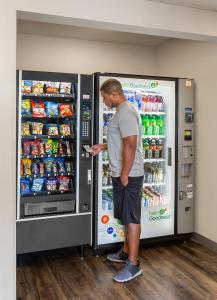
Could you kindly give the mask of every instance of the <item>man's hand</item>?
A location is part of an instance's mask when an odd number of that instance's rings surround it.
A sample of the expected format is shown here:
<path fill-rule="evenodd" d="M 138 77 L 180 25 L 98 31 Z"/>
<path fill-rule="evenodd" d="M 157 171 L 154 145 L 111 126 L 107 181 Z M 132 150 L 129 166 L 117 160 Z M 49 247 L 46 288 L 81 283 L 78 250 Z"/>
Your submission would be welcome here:
<path fill-rule="evenodd" d="M 90 154 L 94 156 L 98 154 L 102 151 L 106 149 L 105 144 L 95 144 L 97 145 L 93 145 L 90 149 L 91 150 Z"/>
<path fill-rule="evenodd" d="M 125 188 L 128 184 L 128 176 L 124 175 L 121 175 L 120 178 L 122 184 Z"/>

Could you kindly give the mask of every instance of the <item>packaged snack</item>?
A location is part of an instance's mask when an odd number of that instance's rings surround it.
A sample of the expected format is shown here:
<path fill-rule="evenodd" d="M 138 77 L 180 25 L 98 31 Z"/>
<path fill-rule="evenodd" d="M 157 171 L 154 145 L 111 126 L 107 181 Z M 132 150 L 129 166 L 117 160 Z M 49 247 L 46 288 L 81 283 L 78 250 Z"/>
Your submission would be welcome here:
<path fill-rule="evenodd" d="M 26 100 L 22 100 L 21 103 L 21 115 L 24 116 L 30 116 L 31 114 L 31 103 L 30 99 L 24 99 Z"/>
<path fill-rule="evenodd" d="M 55 159 L 53 162 L 53 173 L 56 175 L 58 173 L 57 162 Z"/>
<path fill-rule="evenodd" d="M 24 171 L 24 175 L 26 176 L 30 176 L 31 174 L 31 160 L 29 159 L 22 159 L 22 162 Z"/>
<path fill-rule="evenodd" d="M 31 191 L 37 193 L 37 192 L 41 192 L 43 187 L 44 182 L 44 178 L 35 178 L 34 177 L 32 186 Z"/>
<path fill-rule="evenodd" d="M 60 135 L 64 136 L 68 136 L 71 135 L 70 125 L 68 124 L 61 124 L 60 123 L 59 128 Z"/>
<path fill-rule="evenodd" d="M 38 156 L 40 152 L 39 151 L 39 143 L 40 145 L 39 141 L 32 141 L 30 142 L 31 146 L 31 154 L 34 156 Z"/>
<path fill-rule="evenodd" d="M 30 193 L 30 180 L 28 179 L 21 179 L 20 182 L 20 190 L 21 194 L 25 194 Z"/>
<path fill-rule="evenodd" d="M 38 102 L 32 101 L 32 107 L 33 117 L 46 117 L 45 108 L 45 106 L 43 102 L 41 101 Z"/>
<path fill-rule="evenodd" d="M 67 82 L 61 82 L 60 85 L 60 93 L 63 94 L 70 94 L 71 92 L 71 88 L 72 84 Z"/>
<path fill-rule="evenodd" d="M 30 93 L 32 92 L 32 88 L 33 82 L 29 80 L 22 80 L 21 87 L 21 92 L 24 93 Z"/>
<path fill-rule="evenodd" d="M 48 139 L 50 140 L 45 140 L 45 153 L 48 155 L 52 155 L 52 140 Z"/>
<path fill-rule="evenodd" d="M 46 180 L 46 191 L 56 191 L 57 189 L 57 179 L 55 178 L 50 178 Z"/>
<path fill-rule="evenodd" d="M 32 89 L 34 94 L 43 94 L 44 90 L 44 82 L 40 81 L 33 81 L 33 87 Z"/>
<path fill-rule="evenodd" d="M 70 145 L 69 141 L 65 141 L 66 148 L 66 152 L 67 156 L 71 156 L 72 154 L 71 148 L 72 144 Z"/>
<path fill-rule="evenodd" d="M 23 164 L 21 160 L 20 167 L 20 176 L 23 176 L 24 174 L 23 168 Z"/>
<path fill-rule="evenodd" d="M 44 165 L 43 161 L 40 161 L 39 164 L 39 172 L 41 176 L 44 176 Z"/>
<path fill-rule="evenodd" d="M 64 104 L 63 103 L 59 104 L 59 106 L 60 116 L 63 117 L 71 116 L 73 115 L 72 106 L 71 104 Z"/>
<path fill-rule="evenodd" d="M 40 142 L 39 143 L 39 155 L 45 155 L 44 144 L 42 141 Z"/>
<path fill-rule="evenodd" d="M 46 93 L 59 93 L 59 87 L 60 83 L 58 82 L 46 82 Z"/>
<path fill-rule="evenodd" d="M 64 176 L 59 176 L 58 179 L 59 187 L 59 191 L 62 192 L 67 192 L 69 189 L 69 178 Z"/>
<path fill-rule="evenodd" d="M 30 155 L 31 151 L 30 145 L 30 141 L 24 141 L 23 144 L 23 154 L 27 156 Z"/>
<path fill-rule="evenodd" d="M 33 122 L 32 125 L 32 134 L 35 135 L 42 135 L 43 133 L 43 128 L 44 124 L 43 123 Z"/>
<path fill-rule="evenodd" d="M 58 110 L 59 104 L 57 103 L 52 102 L 48 101 L 46 103 L 45 101 L 46 111 L 47 116 L 57 116 L 59 115 L 59 111 Z"/>
<path fill-rule="evenodd" d="M 47 127 L 47 135 L 50 136 L 54 135 L 58 135 L 58 125 L 56 124 L 48 124 Z"/>
<path fill-rule="evenodd" d="M 38 175 L 39 173 L 39 168 L 38 161 L 33 161 L 32 164 L 32 174 L 34 175 Z"/>
<path fill-rule="evenodd" d="M 46 175 L 51 175 L 53 170 L 53 163 L 54 159 L 52 158 L 47 158 L 43 160 L 45 167 L 45 171 Z"/>
<path fill-rule="evenodd" d="M 67 174 L 71 173 L 70 174 L 73 172 L 72 171 L 72 166 L 70 161 L 66 161 L 65 164 L 65 166 Z"/>
<path fill-rule="evenodd" d="M 64 150 L 62 144 L 62 142 L 59 142 L 59 153 L 60 155 L 64 155 Z"/>
<path fill-rule="evenodd" d="M 57 155 L 58 153 L 58 146 L 59 142 L 57 140 L 53 140 L 52 143 L 52 145 L 53 155 Z"/>
<path fill-rule="evenodd" d="M 65 173 L 64 158 L 57 158 L 56 161 L 57 161 L 58 169 L 60 175 L 64 175 Z"/>
<path fill-rule="evenodd" d="M 27 121 L 27 123 L 22 123 L 21 126 L 21 134 L 22 136 L 26 136 L 30 135 L 30 125 Z"/>

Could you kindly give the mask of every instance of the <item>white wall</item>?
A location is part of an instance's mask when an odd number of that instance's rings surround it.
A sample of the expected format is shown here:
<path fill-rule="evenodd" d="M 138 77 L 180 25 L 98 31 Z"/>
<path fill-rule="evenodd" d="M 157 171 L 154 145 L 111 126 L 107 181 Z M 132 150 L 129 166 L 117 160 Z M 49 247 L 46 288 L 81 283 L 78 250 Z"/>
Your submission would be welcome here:
<path fill-rule="evenodd" d="M 146 47 L 124 44 L 100 42 L 83 40 L 62 38 L 42 36 L 37 35 L 19 34 L 17 40 L 17 68 L 19 69 L 34 70 L 79 73 L 91 74 L 96 71 L 103 72 L 113 72 L 139 74 L 154 74 L 155 68 L 155 64 L 154 60 L 155 56 L 154 48 L 150 47 Z"/>
<path fill-rule="evenodd" d="M 194 78 L 196 82 L 196 171 L 196 194 L 195 203 L 196 207 L 195 216 L 195 231 L 205 237 L 217 242 L 217 162 L 217 72 L 217 44 L 213 43 L 194 42 L 188 41 L 175 40 L 162 45 L 158 48 L 156 64 L 157 64 L 157 73 L 166 76 L 173 76 Z"/>

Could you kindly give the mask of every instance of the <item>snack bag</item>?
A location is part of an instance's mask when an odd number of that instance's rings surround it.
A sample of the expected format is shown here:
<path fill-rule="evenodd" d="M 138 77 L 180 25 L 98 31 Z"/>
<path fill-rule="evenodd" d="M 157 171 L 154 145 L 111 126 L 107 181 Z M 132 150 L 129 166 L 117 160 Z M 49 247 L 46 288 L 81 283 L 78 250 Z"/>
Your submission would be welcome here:
<path fill-rule="evenodd" d="M 33 184 L 31 190 L 31 191 L 37 193 L 37 192 L 41 192 L 43 187 L 44 181 L 44 179 L 42 178 L 37 178 L 33 179 Z"/>
<path fill-rule="evenodd" d="M 45 167 L 45 171 L 46 175 L 51 175 L 53 170 L 53 163 L 54 159 L 52 158 L 47 158 L 43 160 Z"/>
<path fill-rule="evenodd" d="M 24 116 L 31 116 L 31 103 L 30 99 L 24 99 L 26 100 L 22 100 L 21 103 L 21 115 Z"/>
<path fill-rule="evenodd" d="M 60 143 L 56 140 L 53 140 L 52 142 L 52 146 L 53 154 L 56 155 L 58 154 L 58 143 Z"/>
<path fill-rule="evenodd" d="M 44 143 L 42 141 L 40 142 L 39 143 L 39 155 L 45 155 Z"/>
<path fill-rule="evenodd" d="M 58 173 L 57 162 L 55 159 L 53 162 L 53 173 L 56 175 Z"/>
<path fill-rule="evenodd" d="M 58 125 L 56 124 L 48 124 L 47 127 L 47 135 L 50 136 L 54 135 L 58 135 Z"/>
<path fill-rule="evenodd" d="M 44 82 L 40 81 L 33 81 L 33 87 L 32 89 L 34 94 L 43 94 L 44 90 Z"/>
<path fill-rule="evenodd" d="M 34 156 L 38 156 L 40 152 L 39 151 L 39 141 L 32 141 L 31 143 L 30 141 L 31 147 L 31 154 Z"/>
<path fill-rule="evenodd" d="M 46 103 L 45 101 L 46 111 L 47 116 L 57 116 L 59 115 L 59 111 L 58 110 L 59 104 L 57 103 L 52 102 L 48 101 Z"/>
<path fill-rule="evenodd" d="M 21 87 L 21 92 L 24 93 L 30 93 L 32 92 L 32 88 L 33 82 L 29 80 L 22 80 Z"/>
<path fill-rule="evenodd" d="M 21 134 L 22 136 L 26 136 L 30 135 L 30 124 L 28 123 L 22 123 L 21 126 Z"/>
<path fill-rule="evenodd" d="M 50 140 L 45 140 L 45 153 L 48 155 L 52 155 L 52 142 L 53 144 L 52 140 L 48 139 Z"/>
<path fill-rule="evenodd" d="M 59 104 L 60 115 L 61 117 L 65 117 L 69 116 L 68 117 L 73 115 L 72 106 L 71 104 L 65 104 L 61 103 L 62 104 Z"/>
<path fill-rule="evenodd" d="M 60 85 L 60 93 L 63 94 L 70 94 L 71 92 L 71 85 L 72 87 L 71 83 L 65 82 L 61 82 Z"/>
<path fill-rule="evenodd" d="M 60 123 L 59 128 L 60 135 L 65 136 L 70 136 L 71 134 L 70 125 L 68 124 L 61 124 Z"/>
<path fill-rule="evenodd" d="M 56 159 L 57 163 L 59 172 L 60 175 L 64 175 L 65 173 L 64 158 L 58 158 Z"/>
<path fill-rule="evenodd" d="M 43 128 L 44 124 L 42 123 L 33 122 L 32 125 L 32 134 L 35 135 L 42 135 L 43 133 Z"/>
<path fill-rule="evenodd" d="M 23 176 L 24 175 L 23 164 L 21 160 L 20 167 L 20 176 Z"/>
<path fill-rule="evenodd" d="M 63 143 L 59 141 L 59 155 L 64 155 L 64 150 L 62 144 Z"/>
<path fill-rule="evenodd" d="M 21 194 L 25 194 L 30 193 L 30 180 L 28 179 L 21 179 L 20 182 L 20 190 Z"/>
<path fill-rule="evenodd" d="M 41 101 L 38 102 L 38 103 L 34 101 L 32 101 L 32 105 L 33 117 L 46 117 L 45 108 L 45 106 L 43 102 Z"/>
<path fill-rule="evenodd" d="M 58 82 L 47 82 L 46 85 L 46 93 L 59 93 L 59 87 L 60 83 Z"/>
<path fill-rule="evenodd" d="M 50 178 L 46 180 L 46 191 L 50 192 L 55 191 L 57 191 L 57 179 L 55 178 Z"/>
<path fill-rule="evenodd" d="M 32 164 L 32 174 L 35 175 L 39 175 L 39 170 L 38 161 L 33 161 Z"/>
<path fill-rule="evenodd" d="M 41 176 L 44 176 L 44 162 L 42 161 L 40 161 L 39 166 L 39 172 Z"/>
<path fill-rule="evenodd" d="M 65 141 L 66 149 L 66 154 L 69 156 L 73 155 L 72 154 L 71 148 L 72 144 L 70 145 L 69 141 Z"/>
<path fill-rule="evenodd" d="M 58 179 L 59 187 L 59 191 L 62 192 L 67 192 L 69 189 L 69 178 L 64 176 L 59 176 Z"/>
<path fill-rule="evenodd" d="M 31 152 L 30 143 L 30 141 L 24 141 L 23 144 L 23 154 L 27 156 L 29 156 Z"/>
<path fill-rule="evenodd" d="M 72 171 L 72 167 L 71 162 L 67 161 L 65 163 L 66 172 L 69 174 L 70 173 L 71 175 Z"/>
<path fill-rule="evenodd" d="M 31 160 L 29 159 L 22 159 L 22 162 L 24 170 L 24 175 L 26 176 L 30 176 L 31 174 Z"/>

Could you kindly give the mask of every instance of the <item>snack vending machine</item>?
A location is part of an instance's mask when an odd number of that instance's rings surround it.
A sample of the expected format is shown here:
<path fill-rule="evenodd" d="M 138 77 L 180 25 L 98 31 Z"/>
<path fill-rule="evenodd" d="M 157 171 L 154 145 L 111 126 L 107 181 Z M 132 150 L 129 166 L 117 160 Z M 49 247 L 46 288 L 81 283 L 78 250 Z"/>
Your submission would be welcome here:
<path fill-rule="evenodd" d="M 120 81 L 127 101 L 135 105 L 141 117 L 143 132 L 144 180 L 141 207 L 141 241 L 148 242 L 155 240 L 185 238 L 190 237 L 193 231 L 194 172 L 194 80 L 130 75 L 106 73 L 95 73 L 95 80 L 95 137 L 94 144 L 107 143 L 107 130 L 111 119 L 115 113 L 115 109 L 110 109 L 103 104 L 103 100 L 100 94 L 100 87 L 108 78 L 114 78 Z M 113 210 L 112 181 L 109 169 L 109 158 L 106 150 L 93 160 L 95 173 L 94 182 L 94 213 L 93 244 L 95 249 L 106 247 L 124 240 L 124 229 L 120 220 L 114 219 Z"/>
<path fill-rule="evenodd" d="M 61 73 L 25 71 L 17 71 L 17 254 L 78 245 L 91 244 L 92 198 L 92 157 L 85 150 L 84 146 L 92 144 L 93 76 Z"/>

